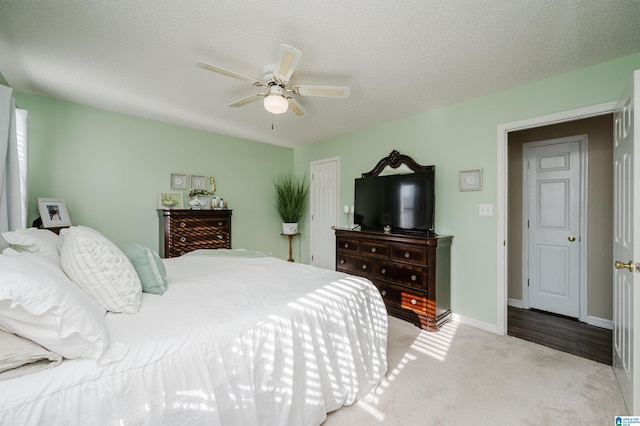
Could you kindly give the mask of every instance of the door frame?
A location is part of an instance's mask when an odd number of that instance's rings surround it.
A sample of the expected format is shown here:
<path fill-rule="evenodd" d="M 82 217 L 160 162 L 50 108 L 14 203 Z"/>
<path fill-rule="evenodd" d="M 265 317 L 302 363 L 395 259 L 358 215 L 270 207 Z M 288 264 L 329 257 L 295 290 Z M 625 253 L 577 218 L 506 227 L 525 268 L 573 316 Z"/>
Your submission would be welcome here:
<path fill-rule="evenodd" d="M 529 229 L 523 225 L 528 219 L 528 210 L 524 208 L 526 203 L 528 209 L 528 187 L 528 175 L 524 162 L 526 155 L 525 146 L 533 147 L 553 145 L 575 141 L 579 141 L 579 163 L 580 171 L 579 192 L 580 196 L 579 211 L 579 229 L 578 234 L 579 256 L 579 306 L 578 321 L 587 322 L 588 293 L 587 288 L 587 257 L 588 237 L 587 233 L 588 225 L 587 221 L 588 183 L 588 135 L 580 134 L 571 136 L 534 141 L 523 144 L 522 170 L 523 176 L 522 237 L 522 307 L 526 309 L 530 308 L 529 299 L 529 289 L 527 282 L 529 275 Z"/>
<path fill-rule="evenodd" d="M 497 125 L 497 205 L 496 209 L 497 219 L 497 245 L 496 310 L 496 332 L 505 335 L 507 334 L 507 297 L 508 293 L 507 280 L 507 266 L 508 262 L 507 249 L 507 224 L 508 180 L 507 176 L 508 170 L 508 136 L 510 132 L 587 118 L 607 114 L 614 112 L 616 102 L 608 102 L 602 104 L 555 113 Z"/>

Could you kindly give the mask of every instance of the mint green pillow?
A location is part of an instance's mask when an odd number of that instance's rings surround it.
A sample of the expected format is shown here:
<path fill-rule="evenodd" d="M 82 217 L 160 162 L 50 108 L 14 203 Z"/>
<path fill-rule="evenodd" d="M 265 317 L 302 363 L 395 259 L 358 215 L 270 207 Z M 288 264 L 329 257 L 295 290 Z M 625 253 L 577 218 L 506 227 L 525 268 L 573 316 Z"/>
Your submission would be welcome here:
<path fill-rule="evenodd" d="M 156 252 L 150 249 L 134 243 L 125 243 L 122 249 L 132 264 L 138 275 L 141 282 L 143 292 L 151 293 L 161 295 L 166 291 L 167 285 L 166 269 L 161 259 Z"/>

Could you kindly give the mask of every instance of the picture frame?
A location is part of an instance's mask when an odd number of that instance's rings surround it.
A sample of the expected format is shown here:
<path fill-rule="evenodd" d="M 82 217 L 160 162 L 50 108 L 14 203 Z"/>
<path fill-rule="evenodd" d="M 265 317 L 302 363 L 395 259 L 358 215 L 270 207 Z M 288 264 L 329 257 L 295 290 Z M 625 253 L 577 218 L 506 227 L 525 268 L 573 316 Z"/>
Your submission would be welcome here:
<path fill-rule="evenodd" d="M 71 220 L 64 200 L 56 198 L 37 198 L 37 202 L 38 208 L 42 222 L 42 226 L 45 228 L 54 228 L 71 226 Z"/>
<path fill-rule="evenodd" d="M 199 175 L 191 175 L 190 184 L 190 189 L 194 189 L 205 190 L 207 189 L 207 180 L 205 176 Z"/>
<path fill-rule="evenodd" d="M 211 198 L 213 198 L 209 195 L 199 195 L 198 197 L 201 201 L 203 204 L 204 205 L 200 208 L 203 210 L 210 210 L 212 206 L 211 203 Z"/>
<path fill-rule="evenodd" d="M 459 172 L 459 191 L 482 191 L 482 169 L 475 169 L 473 170 L 465 170 Z"/>
<path fill-rule="evenodd" d="M 184 209 L 184 200 L 183 193 L 179 192 L 160 192 L 158 200 L 158 209 Z"/>
<path fill-rule="evenodd" d="M 171 173 L 171 178 L 170 182 L 171 182 L 170 186 L 172 190 L 187 190 L 188 179 L 188 175 L 187 174 L 175 173 Z"/>

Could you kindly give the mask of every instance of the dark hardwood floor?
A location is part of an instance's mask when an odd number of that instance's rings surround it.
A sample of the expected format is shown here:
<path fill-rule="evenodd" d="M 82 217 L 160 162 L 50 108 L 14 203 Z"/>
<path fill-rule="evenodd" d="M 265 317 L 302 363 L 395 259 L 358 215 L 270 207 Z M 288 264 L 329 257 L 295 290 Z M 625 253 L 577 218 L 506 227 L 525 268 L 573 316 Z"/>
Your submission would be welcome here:
<path fill-rule="evenodd" d="M 508 335 L 516 337 L 562 351 L 610 365 L 612 364 L 612 331 L 606 329 L 585 324 L 575 319 L 531 309 L 523 309 L 508 307 Z"/>

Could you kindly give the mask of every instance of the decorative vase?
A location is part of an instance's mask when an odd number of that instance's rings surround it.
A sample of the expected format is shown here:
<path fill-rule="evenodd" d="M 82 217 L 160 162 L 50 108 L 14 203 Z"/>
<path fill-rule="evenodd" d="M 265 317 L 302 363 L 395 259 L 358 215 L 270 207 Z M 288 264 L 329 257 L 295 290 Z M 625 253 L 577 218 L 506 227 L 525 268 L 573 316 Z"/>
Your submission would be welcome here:
<path fill-rule="evenodd" d="M 294 223 L 282 223 L 282 233 L 286 235 L 293 235 L 297 233 L 298 231 L 298 223 L 296 222 Z"/>

